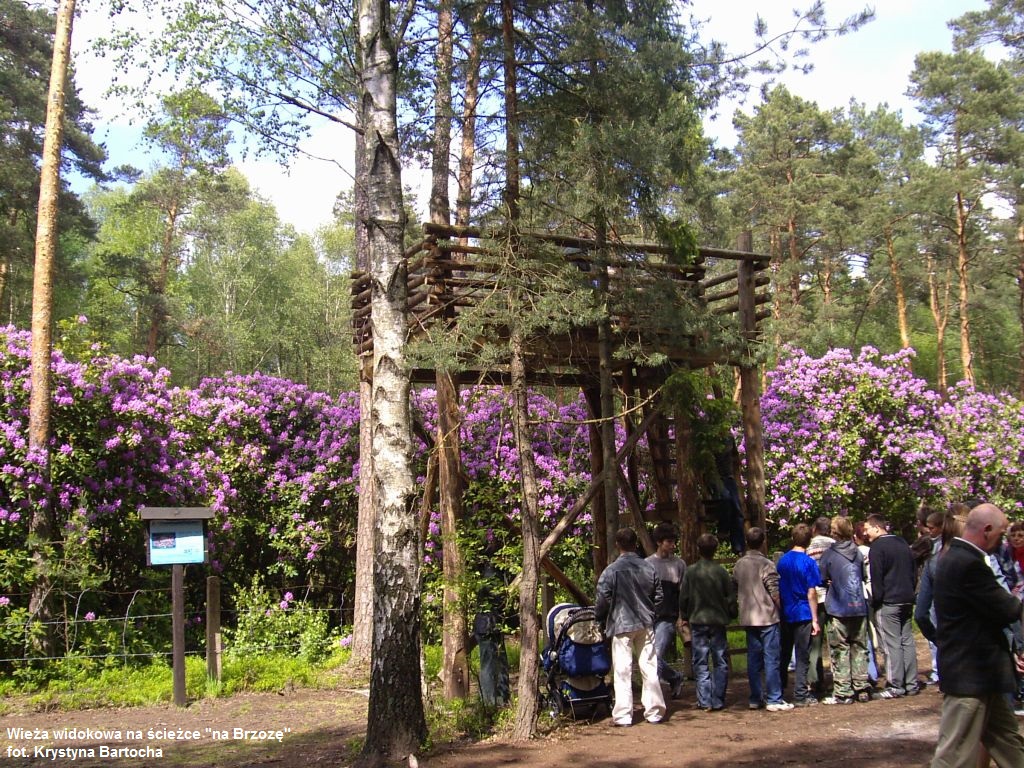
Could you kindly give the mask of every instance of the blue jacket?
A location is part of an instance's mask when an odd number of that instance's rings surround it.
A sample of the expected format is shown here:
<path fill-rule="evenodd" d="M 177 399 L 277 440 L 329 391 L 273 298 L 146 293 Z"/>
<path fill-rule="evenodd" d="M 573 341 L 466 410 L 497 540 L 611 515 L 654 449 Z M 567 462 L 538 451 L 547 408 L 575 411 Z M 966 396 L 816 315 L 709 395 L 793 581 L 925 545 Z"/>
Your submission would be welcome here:
<path fill-rule="evenodd" d="M 852 617 L 867 616 L 868 608 L 863 589 L 865 572 L 863 558 L 856 545 L 851 540 L 834 542 L 822 555 L 819 564 L 822 581 L 827 587 L 825 602 L 825 610 L 828 615 L 839 617 Z"/>

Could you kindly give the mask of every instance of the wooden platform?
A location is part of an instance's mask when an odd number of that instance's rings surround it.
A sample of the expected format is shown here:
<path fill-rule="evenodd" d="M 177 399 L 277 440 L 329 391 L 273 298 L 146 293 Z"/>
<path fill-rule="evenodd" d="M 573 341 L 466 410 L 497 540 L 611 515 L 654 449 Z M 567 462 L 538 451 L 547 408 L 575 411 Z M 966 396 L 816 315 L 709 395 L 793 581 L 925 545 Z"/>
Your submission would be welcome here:
<path fill-rule="evenodd" d="M 681 366 L 697 369 L 714 364 L 739 364 L 744 353 L 742 339 L 756 332 L 756 323 L 769 315 L 768 275 L 759 274 L 768 267 L 767 257 L 735 250 L 702 247 L 689 265 L 673 265 L 671 250 L 659 244 L 621 241 L 608 242 L 600 250 L 596 240 L 549 233 L 519 233 L 516 251 L 530 262 L 519 266 L 507 263 L 501 252 L 508 233 L 424 224 L 425 239 L 408 251 L 409 339 L 415 343 L 446 323 L 456 324 L 467 315 L 501 303 L 501 292 L 513 281 L 521 289 L 526 282 L 531 290 L 545 290 L 545 278 L 561 287 L 573 284 L 576 291 L 600 291 L 598 284 L 602 269 L 606 275 L 611 353 L 617 376 L 629 376 L 656 386 L 666 370 Z M 566 323 L 566 328 L 532 336 L 527 348 L 529 377 L 533 383 L 584 388 L 596 384 L 599 367 L 599 327 Z M 370 326 L 370 286 L 367 274 L 353 273 L 353 344 L 361 357 L 373 354 Z M 503 365 L 480 366 L 470 349 L 456 367 L 459 383 L 505 383 L 508 377 Z M 419 366 L 411 371 L 414 382 L 434 382 L 434 368 Z M 491 343 L 507 334 L 497 321 L 489 327 Z M 746 317 L 743 312 L 743 297 L 750 306 Z"/>

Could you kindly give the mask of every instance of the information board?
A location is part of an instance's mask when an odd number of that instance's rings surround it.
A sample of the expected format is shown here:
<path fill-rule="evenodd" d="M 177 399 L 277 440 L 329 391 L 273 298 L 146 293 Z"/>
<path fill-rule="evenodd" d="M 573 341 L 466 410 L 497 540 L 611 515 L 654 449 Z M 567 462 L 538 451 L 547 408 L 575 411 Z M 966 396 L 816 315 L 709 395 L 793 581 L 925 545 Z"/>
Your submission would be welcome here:
<path fill-rule="evenodd" d="M 201 564 L 205 562 L 205 548 L 204 521 L 200 519 L 183 519 L 179 520 L 149 520 L 148 557 L 148 564 L 152 566 L 183 564 Z"/>

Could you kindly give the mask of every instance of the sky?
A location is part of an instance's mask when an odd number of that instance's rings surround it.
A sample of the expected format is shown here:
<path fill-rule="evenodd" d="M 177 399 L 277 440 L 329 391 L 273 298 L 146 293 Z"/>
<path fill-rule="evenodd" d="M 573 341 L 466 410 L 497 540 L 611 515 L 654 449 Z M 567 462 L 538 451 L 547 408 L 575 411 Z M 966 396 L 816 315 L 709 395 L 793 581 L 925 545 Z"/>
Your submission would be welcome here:
<path fill-rule="evenodd" d="M 782 80 L 792 92 L 825 108 L 846 107 L 853 98 L 871 108 L 882 103 L 902 111 L 908 123 L 919 118 L 905 94 L 916 54 L 929 50 L 951 51 L 951 35 L 946 22 L 968 11 L 986 7 L 984 0 L 879 0 L 872 4 L 850 0 L 825 0 L 830 18 L 839 19 L 869 6 L 875 8 L 876 19 L 855 33 L 816 44 L 812 48 L 813 73 L 785 75 Z M 334 200 L 340 191 L 351 188 L 351 167 L 305 157 L 296 157 L 285 168 L 272 159 L 249 157 L 236 163 L 257 192 L 274 203 L 282 220 L 309 234 L 330 220 Z M 78 82 L 85 103 L 98 110 L 96 139 L 106 144 L 112 168 L 125 162 L 149 171 L 154 164 L 138 144 L 139 128 L 116 100 L 105 95 L 111 78 L 109 61 L 92 55 L 90 43 L 109 29 L 111 23 L 99 2 L 87 2 L 76 24 L 72 41 Z M 769 32 L 781 31 L 791 24 L 793 8 L 801 0 L 692 0 L 689 7 L 695 16 L 707 20 L 707 32 L 738 53 L 754 46 L 754 23 L 759 13 L 768 24 Z M 313 156 L 339 158 L 349 165 L 353 154 L 353 136 L 347 129 L 322 121 L 313 125 L 312 136 L 302 147 Z M 736 107 L 750 113 L 757 101 L 742 105 L 727 102 L 718 111 L 718 120 L 706 120 L 706 131 L 728 147 L 736 139 L 730 122 Z M 423 189 L 425 175 L 417 169 L 407 169 L 406 182 Z"/>

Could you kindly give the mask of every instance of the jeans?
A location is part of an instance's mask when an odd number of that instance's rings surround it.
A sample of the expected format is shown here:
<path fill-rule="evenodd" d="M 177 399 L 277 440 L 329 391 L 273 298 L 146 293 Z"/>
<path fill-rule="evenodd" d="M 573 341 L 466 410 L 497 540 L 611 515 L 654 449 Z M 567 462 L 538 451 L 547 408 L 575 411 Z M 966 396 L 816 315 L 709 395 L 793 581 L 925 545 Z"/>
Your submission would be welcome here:
<path fill-rule="evenodd" d="M 913 604 L 884 604 L 876 611 L 876 620 L 881 643 L 886 653 L 886 672 L 887 686 L 897 692 L 906 693 L 908 689 L 915 687 L 917 674 L 916 648 L 912 632 L 911 620 L 913 609 Z"/>
<path fill-rule="evenodd" d="M 658 675 L 661 682 L 673 686 L 683 680 L 684 676 L 669 665 L 668 660 L 675 648 L 676 635 L 675 622 L 670 620 L 657 619 L 654 626 L 655 646 L 658 662 Z"/>
<path fill-rule="evenodd" d="M 869 680 L 872 686 L 879 680 L 880 675 L 875 637 L 877 633 L 877 626 L 873 609 L 869 606 L 868 620 L 865 628 L 868 660 L 868 674 Z"/>
<path fill-rule="evenodd" d="M 713 625 L 691 625 L 693 665 L 696 682 L 696 697 L 698 707 L 716 710 L 724 707 L 724 699 L 727 687 L 729 670 L 727 656 L 727 644 L 725 627 Z M 713 665 L 713 669 L 709 668 L 709 662 Z"/>
<path fill-rule="evenodd" d="M 781 655 L 781 634 L 779 623 L 763 627 L 746 627 L 747 649 L 747 670 L 750 689 L 750 704 L 754 705 L 782 703 L 783 699 L 780 671 Z M 762 673 L 764 677 L 764 688 L 762 688 Z"/>
<path fill-rule="evenodd" d="M 795 650 L 796 662 L 793 698 L 797 702 L 807 700 L 809 695 L 808 678 L 810 645 L 812 634 L 812 622 L 808 620 L 794 623 L 782 622 L 782 654 L 779 667 L 783 690 L 786 686 L 788 681 L 788 673 L 786 668 L 791 652 Z"/>

